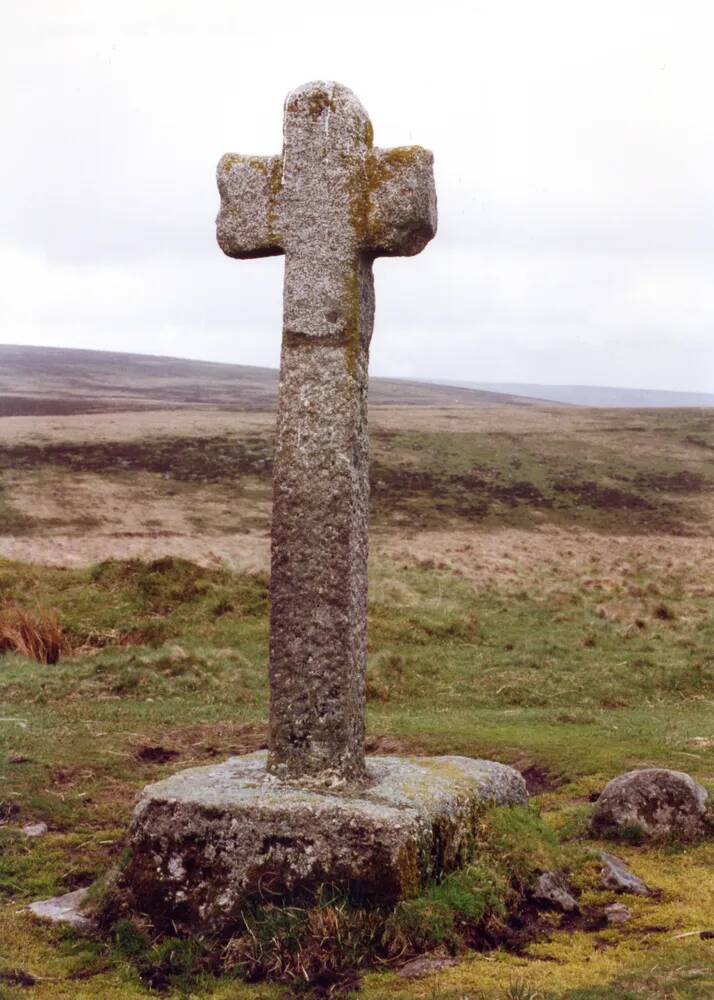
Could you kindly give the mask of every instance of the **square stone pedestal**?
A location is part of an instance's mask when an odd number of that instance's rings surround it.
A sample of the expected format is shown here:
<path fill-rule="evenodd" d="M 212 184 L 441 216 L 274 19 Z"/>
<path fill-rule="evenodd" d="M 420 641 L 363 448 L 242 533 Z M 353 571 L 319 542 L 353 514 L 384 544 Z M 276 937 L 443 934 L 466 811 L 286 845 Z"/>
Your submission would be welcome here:
<path fill-rule="evenodd" d="M 147 787 L 135 811 L 129 836 L 130 859 L 121 877 L 121 892 L 130 910 L 147 915 L 158 929 L 181 933 L 230 931 L 246 901 L 296 899 L 321 885 L 333 886 L 371 904 L 393 902 L 417 893 L 426 881 L 461 865 L 474 851 L 478 817 L 485 804 L 522 804 L 528 799 L 523 778 L 515 769 L 493 762 L 454 756 L 430 758 L 375 757 L 368 759 L 369 786 L 355 791 L 309 790 L 276 779 L 266 772 L 266 753 L 259 752 L 214 765 L 186 770 Z"/>

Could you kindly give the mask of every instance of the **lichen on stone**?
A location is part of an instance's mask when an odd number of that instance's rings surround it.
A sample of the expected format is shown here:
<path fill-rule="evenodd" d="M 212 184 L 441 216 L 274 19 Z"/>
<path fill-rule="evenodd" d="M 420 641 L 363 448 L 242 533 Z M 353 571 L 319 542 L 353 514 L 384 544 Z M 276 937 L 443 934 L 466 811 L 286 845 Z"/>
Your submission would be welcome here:
<path fill-rule="evenodd" d="M 347 370 L 353 379 L 358 378 L 359 360 L 362 347 L 361 324 L 361 300 L 359 275 L 356 268 L 348 274 L 345 284 L 343 311 L 345 322 L 344 344 Z"/>
<path fill-rule="evenodd" d="M 282 158 L 274 158 L 271 167 L 268 182 L 268 202 L 267 223 L 269 239 L 277 245 L 280 241 L 277 232 L 278 210 L 279 198 L 282 188 Z"/>
<path fill-rule="evenodd" d="M 374 141 L 374 131 L 373 126 L 371 120 L 368 119 L 365 126 L 365 130 L 364 137 L 365 143 L 368 149 L 372 149 Z"/>

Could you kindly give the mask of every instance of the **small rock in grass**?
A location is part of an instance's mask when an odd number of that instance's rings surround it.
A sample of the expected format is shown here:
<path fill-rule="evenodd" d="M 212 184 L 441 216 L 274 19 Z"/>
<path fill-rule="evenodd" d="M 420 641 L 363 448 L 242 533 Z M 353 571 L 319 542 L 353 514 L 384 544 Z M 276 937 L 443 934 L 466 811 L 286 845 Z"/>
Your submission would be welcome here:
<path fill-rule="evenodd" d="M 172 645 L 168 652 L 169 662 L 176 663 L 184 661 L 188 659 L 188 655 L 182 647 L 178 645 Z"/>
<path fill-rule="evenodd" d="M 569 884 L 562 874 L 555 872 L 545 872 L 540 875 L 537 881 L 533 895 L 536 900 L 544 902 L 565 913 L 577 912 L 579 908 L 578 904 L 571 892 Z"/>
<path fill-rule="evenodd" d="M 632 917 L 632 913 L 628 907 L 620 903 L 614 903 L 605 908 L 608 924 L 614 926 L 621 925 L 628 922 Z"/>
<path fill-rule="evenodd" d="M 419 979 L 457 965 L 457 960 L 453 958 L 430 956 L 421 956 L 408 962 L 398 970 L 398 974 L 405 979 Z"/>
<path fill-rule="evenodd" d="M 618 892 L 628 893 L 645 896 L 650 895 L 651 891 L 639 877 L 630 871 L 620 859 L 606 852 L 601 852 L 600 857 L 603 863 L 600 876 L 603 887 Z"/>
<path fill-rule="evenodd" d="M 38 901 L 30 904 L 28 908 L 31 913 L 40 919 L 48 922 L 65 925 L 81 931 L 92 931 L 95 927 L 94 921 L 81 912 L 81 905 L 88 892 L 88 888 L 81 888 L 72 892 L 46 900 Z"/>
<path fill-rule="evenodd" d="M 591 821 L 591 830 L 595 835 L 658 841 L 695 840 L 707 833 L 707 791 L 685 773 L 666 769 L 652 768 L 627 772 L 609 782 L 598 799 Z"/>
<path fill-rule="evenodd" d="M 26 838 L 37 838 L 45 835 L 48 831 L 48 826 L 44 821 L 32 824 L 28 824 L 22 827 L 22 832 Z"/>

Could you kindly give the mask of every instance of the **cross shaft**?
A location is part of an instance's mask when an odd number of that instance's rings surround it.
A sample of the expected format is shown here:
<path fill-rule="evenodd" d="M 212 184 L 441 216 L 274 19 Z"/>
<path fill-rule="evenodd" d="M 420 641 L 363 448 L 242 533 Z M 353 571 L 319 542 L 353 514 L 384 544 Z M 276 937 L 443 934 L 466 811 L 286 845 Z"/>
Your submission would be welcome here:
<path fill-rule="evenodd" d="M 417 254 L 436 233 L 436 209 L 431 154 L 417 146 L 384 151 L 372 148 L 372 126 L 356 96 L 339 84 L 316 82 L 289 93 L 285 106 L 283 154 L 278 157 L 223 156 L 217 171 L 222 206 L 217 221 L 219 246 L 238 259 L 285 253 L 284 314 L 275 462 L 270 595 L 270 771 L 280 777 L 304 782 L 356 784 L 365 780 L 364 741 L 368 524 L 367 372 L 374 313 L 372 264 L 375 257 Z"/>

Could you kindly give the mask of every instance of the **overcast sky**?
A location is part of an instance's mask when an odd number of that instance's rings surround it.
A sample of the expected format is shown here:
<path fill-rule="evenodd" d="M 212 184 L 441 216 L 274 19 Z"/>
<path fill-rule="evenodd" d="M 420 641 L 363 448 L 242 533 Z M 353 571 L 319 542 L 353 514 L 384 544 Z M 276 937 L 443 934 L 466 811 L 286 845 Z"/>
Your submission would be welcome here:
<path fill-rule="evenodd" d="M 582 383 L 714 392 L 714 6 L 707 0 L 476 0 L 331 2 L 132 0 L 0 0 L 0 341 L 119 350 L 278 366 L 281 319 L 282 258 L 238 262 L 224 257 L 215 244 L 215 164 L 223 152 L 278 153 L 281 146 L 282 101 L 289 90 L 310 79 L 335 79 L 354 89 L 371 114 L 378 146 L 419 143 L 434 150 L 439 210 L 439 234 L 419 257 L 376 262 L 377 312 L 371 364 L 374 374 L 478 380 Z"/>

